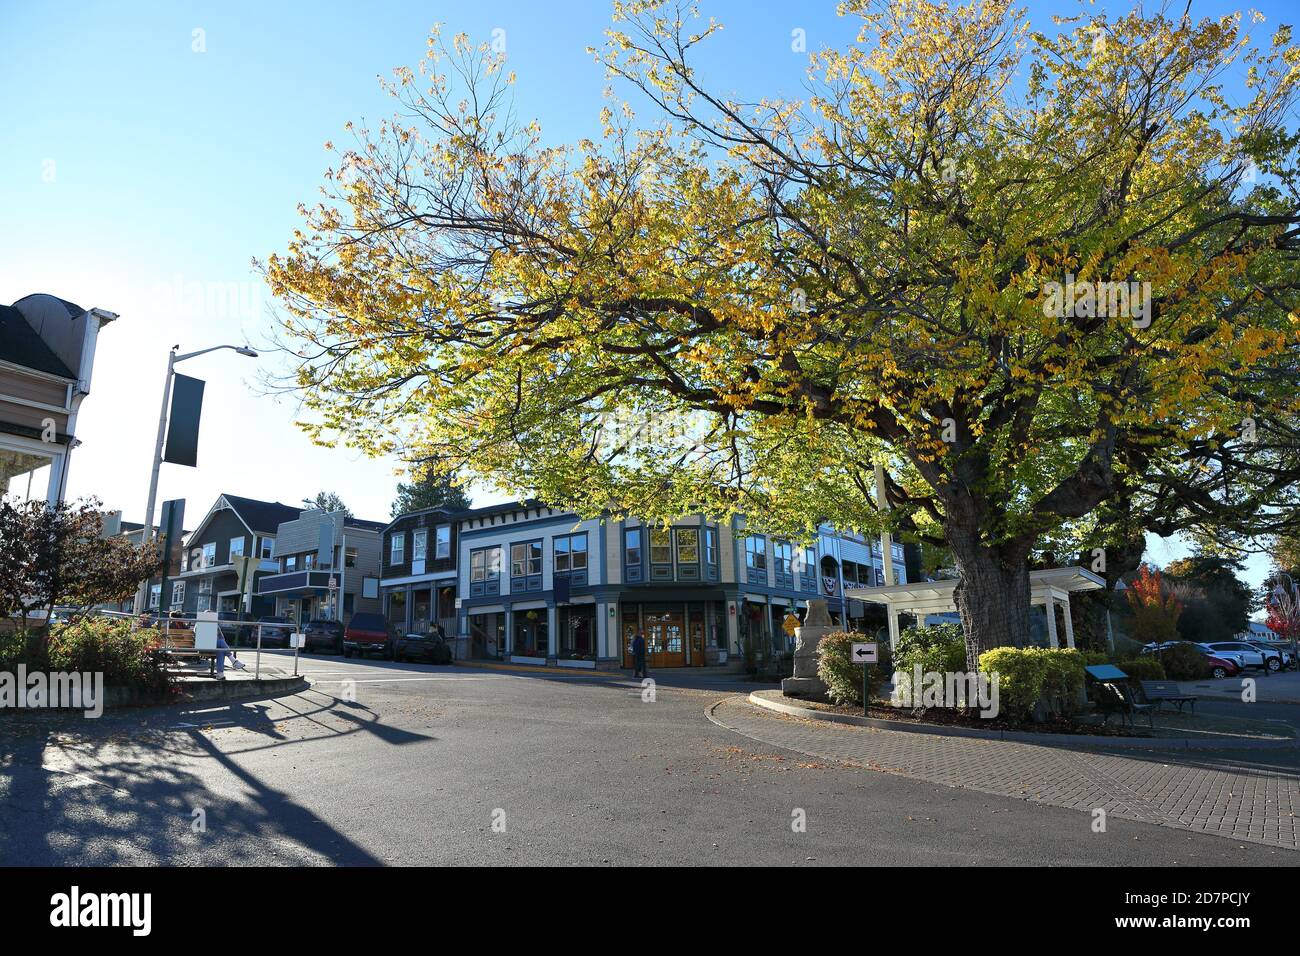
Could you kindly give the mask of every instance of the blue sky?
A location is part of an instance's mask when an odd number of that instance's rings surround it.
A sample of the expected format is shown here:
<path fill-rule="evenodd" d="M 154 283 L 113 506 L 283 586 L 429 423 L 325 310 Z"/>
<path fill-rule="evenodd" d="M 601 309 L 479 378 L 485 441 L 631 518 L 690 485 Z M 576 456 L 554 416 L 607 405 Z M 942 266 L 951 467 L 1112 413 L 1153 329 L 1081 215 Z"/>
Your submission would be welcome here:
<path fill-rule="evenodd" d="M 324 141 L 345 139 L 343 124 L 392 112 L 375 78 L 420 60 L 431 25 L 486 41 L 494 29 L 503 30 L 521 118 L 537 117 L 552 141 L 596 135 L 605 79 L 584 50 L 600 44 L 611 13 L 607 1 L 447 3 L 233 2 L 43 3 L 0 0 L 0 89 L 7 91 L 0 140 L 0 302 L 40 290 L 122 314 L 103 336 L 94 386 L 78 429 L 86 444 L 74 454 L 69 492 L 96 495 L 131 519 L 141 519 L 167 349 L 177 342 L 186 351 L 224 342 L 265 341 L 270 303 L 249 263 L 281 248 L 297 222 L 296 203 L 313 201 L 328 161 Z M 208 382 L 198 469 L 164 466 L 160 497 L 185 497 L 198 515 L 222 491 L 290 502 L 323 488 L 335 490 L 363 517 L 385 518 L 395 485 L 394 462 L 365 460 L 347 451 L 314 448 L 295 427 L 293 402 L 258 394 L 253 362 L 220 351 L 181 367 Z M 704 2 L 701 9 L 726 24 L 700 63 L 707 81 L 750 97 L 799 94 L 807 58 L 791 51 L 792 30 L 805 30 L 809 49 L 851 40 L 854 23 L 835 17 L 835 3 Z M 1035 22 L 1077 8 L 1076 4 L 1030 3 Z M 1257 3 L 1271 27 L 1292 8 L 1283 1 Z M 1228 3 L 1195 2 L 1196 14 L 1212 15 L 1236 8 Z M 1156 545 L 1148 557 L 1164 564 L 1182 549 Z M 229 298 L 195 304 L 195 290 Z"/>

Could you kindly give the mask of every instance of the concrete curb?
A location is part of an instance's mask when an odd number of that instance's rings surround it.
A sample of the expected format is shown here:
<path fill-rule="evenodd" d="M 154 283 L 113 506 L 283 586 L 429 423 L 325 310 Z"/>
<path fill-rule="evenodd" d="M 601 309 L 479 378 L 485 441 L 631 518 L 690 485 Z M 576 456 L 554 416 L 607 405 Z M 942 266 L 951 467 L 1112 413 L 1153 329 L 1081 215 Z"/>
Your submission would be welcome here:
<path fill-rule="evenodd" d="M 258 697 L 271 697 L 291 695 L 308 689 L 310 685 L 304 676 L 286 676 L 288 677 L 230 681 L 212 681 L 191 685 L 182 696 L 184 700 L 201 701 Z"/>
<path fill-rule="evenodd" d="M 1055 734 L 1009 731 L 987 731 L 930 724 L 919 724 L 819 711 L 767 699 L 751 692 L 747 699 L 753 705 L 791 716 L 889 731 L 947 737 L 958 737 L 1072 747 L 1113 748 L 1160 750 L 1260 750 L 1293 749 L 1300 745 L 1298 740 L 1182 739 L 1100 737 L 1080 734 Z"/>
<path fill-rule="evenodd" d="M 203 701 L 240 699 L 254 697 L 272 697 L 290 695 L 308 689 L 310 685 L 304 677 L 289 677 L 224 681 L 209 680 L 177 684 L 165 694 L 144 694 L 133 688 L 119 687 L 105 688 L 105 708 L 117 708 L 155 706 Z"/>

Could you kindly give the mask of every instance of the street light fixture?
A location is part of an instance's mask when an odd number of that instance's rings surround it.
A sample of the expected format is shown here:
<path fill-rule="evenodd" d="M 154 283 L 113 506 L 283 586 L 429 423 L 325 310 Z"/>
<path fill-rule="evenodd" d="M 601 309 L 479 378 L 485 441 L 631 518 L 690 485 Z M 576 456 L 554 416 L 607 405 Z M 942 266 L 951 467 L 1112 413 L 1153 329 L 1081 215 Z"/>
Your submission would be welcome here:
<path fill-rule="evenodd" d="M 229 349 L 245 357 L 258 358 L 258 353 L 248 346 L 220 345 L 178 355 L 179 343 L 170 349 L 162 400 L 142 537 L 143 542 L 147 543 L 155 538 L 154 517 L 157 491 L 164 446 L 175 365 L 180 362 L 215 351 Z M 145 610 L 148 582 L 144 582 L 136 598 L 136 614 Z M 160 593 L 159 604 L 160 613 L 165 597 Z"/>

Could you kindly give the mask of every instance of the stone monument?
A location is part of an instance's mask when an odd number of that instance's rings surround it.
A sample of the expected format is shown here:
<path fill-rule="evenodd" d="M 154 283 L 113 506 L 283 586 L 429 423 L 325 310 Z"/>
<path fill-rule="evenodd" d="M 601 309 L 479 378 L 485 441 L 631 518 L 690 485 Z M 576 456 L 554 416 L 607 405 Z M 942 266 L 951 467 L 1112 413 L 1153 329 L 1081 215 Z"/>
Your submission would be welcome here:
<path fill-rule="evenodd" d="M 831 620 L 824 600 L 815 599 L 809 601 L 807 614 L 803 624 L 795 630 L 796 640 L 793 677 L 782 680 L 782 692 L 784 696 L 799 697 L 824 697 L 827 692 L 826 686 L 817 675 L 817 652 L 820 641 L 827 634 L 835 630 Z"/>

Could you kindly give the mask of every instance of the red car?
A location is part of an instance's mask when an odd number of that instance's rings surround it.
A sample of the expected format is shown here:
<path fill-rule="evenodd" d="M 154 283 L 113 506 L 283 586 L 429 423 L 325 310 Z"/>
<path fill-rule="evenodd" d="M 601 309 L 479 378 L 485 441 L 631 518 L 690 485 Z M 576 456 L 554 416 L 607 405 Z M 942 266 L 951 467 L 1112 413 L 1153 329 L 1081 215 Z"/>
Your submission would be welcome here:
<path fill-rule="evenodd" d="M 369 654 L 376 654 L 386 657 L 392 656 L 395 633 L 393 628 L 382 614 L 374 613 L 357 613 L 349 620 L 344 633 L 343 648 L 345 657 L 362 656 Z"/>
<path fill-rule="evenodd" d="M 1222 678 L 1235 676 L 1241 671 L 1241 667 L 1233 660 L 1210 655 L 1204 656 L 1212 678 Z"/>

